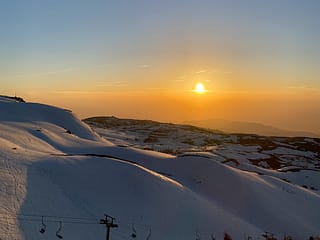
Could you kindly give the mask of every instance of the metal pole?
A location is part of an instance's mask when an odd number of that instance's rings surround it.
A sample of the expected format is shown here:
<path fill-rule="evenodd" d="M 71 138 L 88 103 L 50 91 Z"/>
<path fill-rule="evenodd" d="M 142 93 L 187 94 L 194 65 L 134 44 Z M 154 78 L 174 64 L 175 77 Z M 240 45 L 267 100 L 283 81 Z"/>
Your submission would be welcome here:
<path fill-rule="evenodd" d="M 111 228 L 110 224 L 107 224 L 106 227 L 107 227 L 106 240 L 109 240 L 110 236 L 110 226 Z"/>
<path fill-rule="evenodd" d="M 102 224 L 106 225 L 106 240 L 109 240 L 110 238 L 110 229 L 113 228 L 117 228 L 118 226 L 118 225 L 114 223 L 115 218 L 112 217 L 105 214 L 105 219 L 101 219 L 100 222 L 100 224 Z M 111 219 L 111 221 L 108 220 Z"/>

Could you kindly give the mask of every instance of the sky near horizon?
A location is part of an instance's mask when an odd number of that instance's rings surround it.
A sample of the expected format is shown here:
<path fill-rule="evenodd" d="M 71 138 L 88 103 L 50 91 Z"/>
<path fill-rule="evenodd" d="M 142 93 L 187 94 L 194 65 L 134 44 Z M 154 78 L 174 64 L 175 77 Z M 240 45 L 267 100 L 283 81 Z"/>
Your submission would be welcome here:
<path fill-rule="evenodd" d="M 48 103 L 71 109 L 81 117 L 100 115 L 109 115 L 179 122 L 198 119 L 221 118 L 230 120 L 258 122 L 292 130 L 304 130 L 320 133 L 320 0 L 192 0 L 111 0 L 107 1 L 57 0 L 6 0 L 0 2 L 0 70 L 1 94 L 22 96 L 27 100 Z M 200 94 L 193 91 L 198 82 L 205 84 L 206 92 Z"/>

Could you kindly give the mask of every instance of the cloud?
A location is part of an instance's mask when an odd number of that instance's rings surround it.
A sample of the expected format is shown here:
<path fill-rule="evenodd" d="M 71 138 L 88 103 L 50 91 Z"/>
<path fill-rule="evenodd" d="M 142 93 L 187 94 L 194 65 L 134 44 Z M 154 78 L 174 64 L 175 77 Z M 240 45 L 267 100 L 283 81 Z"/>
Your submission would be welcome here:
<path fill-rule="evenodd" d="M 57 91 L 53 91 L 53 93 L 58 94 L 68 94 L 66 95 L 75 94 L 103 94 L 106 92 L 104 91 L 91 91 L 75 90 L 55 90 Z"/>
<path fill-rule="evenodd" d="M 113 65 L 112 63 L 103 63 L 95 65 L 96 68 L 102 68 L 109 67 Z"/>
<path fill-rule="evenodd" d="M 110 82 L 101 82 L 96 85 L 96 87 L 121 87 L 129 85 L 127 84 L 129 83 L 118 81 L 112 81 Z"/>
<path fill-rule="evenodd" d="M 294 90 L 304 90 L 311 91 L 315 91 L 319 90 L 318 88 L 304 85 L 299 86 L 299 85 L 297 86 L 288 86 L 287 88 Z"/>
<path fill-rule="evenodd" d="M 75 71 L 79 69 L 80 68 L 64 68 L 66 69 L 62 69 L 58 70 L 45 73 L 47 75 L 57 74 L 62 73 Z"/>
<path fill-rule="evenodd" d="M 146 68 L 150 68 L 153 66 L 149 64 L 142 64 L 144 65 L 140 65 L 139 68 L 145 69 Z"/>
<path fill-rule="evenodd" d="M 207 69 L 204 69 L 200 70 L 194 73 L 198 74 L 207 73 L 209 71 Z"/>
<path fill-rule="evenodd" d="M 64 69 L 59 69 L 51 71 L 44 72 L 32 73 L 25 73 L 14 75 L 7 76 L 10 78 L 24 78 L 37 77 L 53 75 L 63 73 L 75 71 L 79 70 L 79 68 L 62 68 Z"/>
<path fill-rule="evenodd" d="M 158 87 L 148 87 L 150 88 L 145 88 L 143 89 L 150 90 L 168 90 L 168 88 Z"/>
<path fill-rule="evenodd" d="M 176 82 L 185 82 L 185 80 L 183 79 L 176 79 L 172 81 Z"/>
<path fill-rule="evenodd" d="M 232 74 L 232 71 L 220 70 L 216 69 L 212 69 L 208 70 L 209 69 L 201 69 L 203 70 L 196 71 L 195 74 L 206 74 L 204 73 L 210 74 L 214 73 L 221 74 Z"/>

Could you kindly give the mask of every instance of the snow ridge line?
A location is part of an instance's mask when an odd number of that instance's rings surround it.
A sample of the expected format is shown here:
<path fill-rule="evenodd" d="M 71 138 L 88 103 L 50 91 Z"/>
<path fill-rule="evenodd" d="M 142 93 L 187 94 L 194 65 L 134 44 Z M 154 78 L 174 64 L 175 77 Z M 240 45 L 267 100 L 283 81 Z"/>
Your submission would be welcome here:
<path fill-rule="evenodd" d="M 93 154 L 87 153 L 89 154 L 52 154 L 50 155 L 57 156 L 87 156 L 103 158 L 107 158 L 115 160 L 121 162 L 127 163 L 137 167 L 149 173 L 162 179 L 171 183 L 180 188 L 186 189 L 184 188 L 187 188 L 177 181 L 170 178 L 162 174 L 162 173 L 151 170 L 131 160 L 121 158 L 112 156 L 113 155 L 99 154 Z"/>

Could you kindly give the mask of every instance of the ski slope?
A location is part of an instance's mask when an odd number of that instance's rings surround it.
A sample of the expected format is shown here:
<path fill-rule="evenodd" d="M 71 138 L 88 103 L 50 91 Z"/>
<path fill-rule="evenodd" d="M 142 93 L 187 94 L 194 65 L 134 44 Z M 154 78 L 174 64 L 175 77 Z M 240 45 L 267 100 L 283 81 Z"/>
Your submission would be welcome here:
<path fill-rule="evenodd" d="M 61 222 L 62 227 L 60 233 L 64 239 L 105 239 L 106 228 L 98 222 L 106 213 L 115 217 L 119 227 L 111 230 L 111 239 L 129 239 L 134 228 L 138 239 L 146 239 L 151 232 L 149 239 L 159 240 L 166 239 L 178 240 L 185 239 L 196 239 L 197 235 L 204 239 L 209 239 L 212 234 L 218 239 L 222 239 L 223 233 L 227 232 L 235 239 L 243 239 L 244 235 L 258 238 L 265 231 L 272 232 L 277 236 L 290 235 L 297 239 L 306 239 L 310 236 L 319 234 L 320 224 L 320 196 L 318 191 L 313 191 L 281 179 L 276 172 L 259 169 L 259 173 L 249 164 L 246 169 L 239 169 L 204 156 L 176 156 L 129 147 L 122 147 L 100 137 L 68 110 L 36 103 L 25 103 L 4 97 L 0 98 L 0 239 L 54 239 Z M 44 234 L 39 233 L 42 215 L 46 230 Z M 288 177 L 297 178 L 297 175 Z"/>

